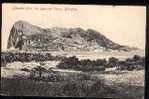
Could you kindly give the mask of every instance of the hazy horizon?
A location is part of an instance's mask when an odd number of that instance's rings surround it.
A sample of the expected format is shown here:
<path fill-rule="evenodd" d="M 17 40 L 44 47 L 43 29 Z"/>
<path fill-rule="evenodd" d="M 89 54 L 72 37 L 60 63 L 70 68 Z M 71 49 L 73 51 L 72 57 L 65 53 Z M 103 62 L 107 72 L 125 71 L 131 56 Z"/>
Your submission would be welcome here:
<path fill-rule="evenodd" d="M 93 29 L 99 32 L 114 42 L 123 45 L 135 47 L 142 49 L 145 49 L 145 38 L 146 18 L 146 7 L 142 6 L 107 6 L 87 5 L 65 5 L 49 4 L 43 5 L 45 4 L 22 4 L 24 5 L 18 4 L 3 4 L 2 7 L 2 37 L 2 50 L 5 50 L 7 46 L 7 42 L 10 31 L 13 25 L 16 21 L 23 20 L 28 22 L 33 25 L 35 25 L 41 27 L 45 29 L 54 27 L 67 28 L 75 28 L 79 27 L 85 30 L 88 29 Z M 23 7 L 42 8 L 64 8 L 68 8 L 72 10 L 70 11 L 56 10 L 33 10 L 19 10 L 21 9 L 14 10 L 15 6 L 19 7 Z"/>

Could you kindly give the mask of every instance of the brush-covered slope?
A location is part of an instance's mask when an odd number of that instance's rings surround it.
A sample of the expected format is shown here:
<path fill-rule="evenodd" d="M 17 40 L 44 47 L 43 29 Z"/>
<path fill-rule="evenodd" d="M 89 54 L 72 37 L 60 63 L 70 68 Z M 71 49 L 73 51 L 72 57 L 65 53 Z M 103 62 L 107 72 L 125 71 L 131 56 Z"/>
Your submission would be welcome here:
<path fill-rule="evenodd" d="M 36 26 L 24 21 L 17 21 L 12 27 L 12 29 L 11 29 L 8 41 L 8 45 L 7 47 L 8 49 L 13 47 L 14 48 L 18 48 L 22 50 L 33 50 L 52 51 L 96 51 L 102 51 L 119 50 L 128 51 L 134 49 L 136 48 L 132 48 L 125 46 L 123 46 L 114 42 L 110 40 L 99 32 L 95 30 L 91 29 L 83 30 L 85 29 L 79 28 L 63 28 L 55 27 L 48 29 L 44 29 L 40 27 Z"/>

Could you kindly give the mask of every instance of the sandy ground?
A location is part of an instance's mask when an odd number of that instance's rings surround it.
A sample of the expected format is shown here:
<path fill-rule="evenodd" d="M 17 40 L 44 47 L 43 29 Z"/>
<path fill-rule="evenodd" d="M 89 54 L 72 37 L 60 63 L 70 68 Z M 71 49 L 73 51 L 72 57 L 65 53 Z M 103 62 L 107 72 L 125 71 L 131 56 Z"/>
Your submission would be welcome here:
<path fill-rule="evenodd" d="M 88 59 L 92 60 L 101 59 L 105 58 L 106 59 L 114 56 L 115 57 L 120 59 L 121 60 L 128 58 L 130 58 L 134 56 L 134 55 L 145 56 L 145 51 L 143 50 L 137 50 L 135 51 L 126 52 L 122 51 L 118 51 L 106 52 L 102 52 L 96 51 L 98 52 L 95 51 L 91 52 L 93 51 L 89 52 L 68 52 L 70 53 L 66 52 L 51 52 L 52 55 L 59 55 L 71 57 L 69 56 L 75 56 L 79 58 L 80 60 L 84 59 Z"/>
<path fill-rule="evenodd" d="M 108 84 L 121 84 L 122 83 L 132 85 L 140 86 L 144 86 L 144 76 L 145 78 L 144 74 L 144 70 L 135 70 L 133 71 L 124 71 L 119 73 L 119 71 L 115 71 L 116 74 L 112 73 L 113 74 L 95 74 L 99 77 L 103 77 Z"/>

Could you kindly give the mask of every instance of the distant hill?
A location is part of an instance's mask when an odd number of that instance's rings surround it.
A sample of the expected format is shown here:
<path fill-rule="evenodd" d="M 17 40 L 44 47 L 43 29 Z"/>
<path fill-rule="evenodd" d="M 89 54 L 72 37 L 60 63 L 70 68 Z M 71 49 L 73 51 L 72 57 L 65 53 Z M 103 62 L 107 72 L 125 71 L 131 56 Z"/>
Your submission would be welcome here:
<path fill-rule="evenodd" d="M 7 48 L 9 49 L 12 48 L 18 48 L 21 50 L 32 50 L 51 51 L 114 51 L 126 51 L 135 50 L 138 48 L 134 48 L 126 46 L 121 45 L 116 43 L 112 41 L 96 30 L 90 29 L 85 30 L 79 27 L 77 28 L 65 28 L 55 27 L 48 29 L 44 29 L 40 27 L 36 26 L 24 21 L 17 21 L 13 26 L 10 32 Z"/>

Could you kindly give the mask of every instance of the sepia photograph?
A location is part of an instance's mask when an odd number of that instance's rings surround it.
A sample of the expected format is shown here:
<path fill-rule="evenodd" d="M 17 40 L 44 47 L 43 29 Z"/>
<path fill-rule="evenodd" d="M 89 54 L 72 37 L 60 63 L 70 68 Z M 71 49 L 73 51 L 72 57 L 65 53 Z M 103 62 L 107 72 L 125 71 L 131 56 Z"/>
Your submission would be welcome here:
<path fill-rule="evenodd" d="M 146 6 L 124 6 L 102 5 L 84 5 L 62 4 L 43 4 L 3 3 L 2 6 L 2 19 L 1 42 L 1 89 L 0 96 L 35 96 L 58 97 L 83 97 L 87 98 L 91 97 L 98 98 L 107 98 L 130 99 L 144 99 L 145 79 L 145 58 L 146 12 Z"/>

